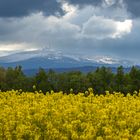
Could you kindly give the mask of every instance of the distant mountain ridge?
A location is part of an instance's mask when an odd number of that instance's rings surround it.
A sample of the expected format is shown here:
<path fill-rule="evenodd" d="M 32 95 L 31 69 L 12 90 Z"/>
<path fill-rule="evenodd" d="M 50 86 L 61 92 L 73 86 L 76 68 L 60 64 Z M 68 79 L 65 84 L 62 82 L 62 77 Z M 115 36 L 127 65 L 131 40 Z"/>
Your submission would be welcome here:
<path fill-rule="evenodd" d="M 86 73 L 91 72 L 96 70 L 98 66 L 83 66 L 85 67 L 81 67 L 67 68 L 54 68 L 51 70 L 53 70 L 58 73 L 68 72 L 75 71 L 79 71 L 83 73 Z M 23 72 L 27 75 L 32 76 L 30 75 L 35 75 L 38 71 L 40 69 L 24 69 Z M 111 72 L 116 73 L 117 71 L 117 67 L 108 67 L 113 71 Z M 131 68 L 132 67 L 126 67 L 128 68 L 124 68 L 124 72 L 126 73 L 130 72 Z M 43 69 L 47 72 L 51 69 L 49 69 Z"/>
<path fill-rule="evenodd" d="M 46 50 L 40 50 L 28 51 L 11 54 L 7 56 L 0 57 L 0 66 L 6 67 L 14 67 L 18 65 L 20 65 L 24 68 L 22 69 L 36 69 L 40 67 L 47 69 L 50 68 L 70 68 L 81 67 L 90 66 L 95 67 L 102 66 L 113 67 L 117 67 L 120 65 L 122 65 L 126 67 L 133 65 L 133 63 L 127 60 L 119 60 L 108 57 L 103 56 L 94 58 L 88 58 L 78 57 L 70 55 L 65 55 L 60 53 L 62 52 L 55 52 L 48 50 L 44 49 Z"/>
<path fill-rule="evenodd" d="M 35 74 L 38 70 L 39 68 L 43 68 L 47 71 L 50 69 L 52 69 L 56 71 L 57 72 L 63 72 L 76 71 L 80 71 L 86 73 L 90 71 L 94 71 L 98 67 L 104 66 L 109 67 L 111 68 L 113 72 L 116 72 L 116 68 L 121 65 L 123 65 L 125 68 L 125 72 L 127 72 L 131 69 L 129 67 L 133 65 L 133 63 L 127 60 L 119 60 L 108 57 L 103 56 L 92 58 L 87 58 L 77 57 L 70 55 L 64 55 L 60 53 L 62 52 L 55 52 L 48 50 L 44 49 L 46 50 L 37 50 L 21 52 L 11 54 L 7 56 L 0 57 L 0 66 L 7 68 L 10 67 L 15 67 L 19 65 L 21 65 L 26 75 L 31 75 Z"/>

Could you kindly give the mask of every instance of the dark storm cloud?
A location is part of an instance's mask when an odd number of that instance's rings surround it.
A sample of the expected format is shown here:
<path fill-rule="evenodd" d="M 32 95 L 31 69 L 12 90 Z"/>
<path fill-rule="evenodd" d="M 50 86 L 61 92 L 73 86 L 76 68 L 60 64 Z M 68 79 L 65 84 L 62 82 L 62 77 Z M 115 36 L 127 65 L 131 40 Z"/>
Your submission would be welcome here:
<path fill-rule="evenodd" d="M 42 11 L 45 15 L 53 15 L 57 12 L 59 12 L 59 14 L 62 14 L 63 12 L 61 8 L 61 3 L 57 2 L 62 0 L 0 0 L 0 17 L 15 17 L 26 16 L 30 14 L 30 13 Z M 129 12 L 131 12 L 134 17 L 136 17 L 140 16 L 140 0 L 124 0 L 124 2 L 126 5 Z M 103 1 L 106 1 L 104 0 L 65 0 L 72 4 L 81 6 L 81 7 L 85 5 L 91 5 L 100 6 Z M 118 4 L 119 2 L 119 0 L 113 0 L 116 2 L 111 6 L 114 6 Z"/>
<path fill-rule="evenodd" d="M 57 12 L 59 12 L 61 15 L 63 12 L 61 8 L 61 3 L 57 1 L 62 1 L 60 0 L 0 0 L 0 17 L 15 17 L 26 16 L 30 14 L 31 13 L 41 11 L 46 15 L 53 15 Z M 98 5 L 103 0 L 65 0 L 72 4 L 78 4 L 79 6 L 91 4 Z"/>
<path fill-rule="evenodd" d="M 97 5 L 98 5 L 102 3 L 102 0 L 66 0 L 69 2 L 73 4 L 84 5 L 90 5 L 88 4 L 92 5 L 90 4 Z"/>
<path fill-rule="evenodd" d="M 124 2 L 125 2 L 127 6 L 127 10 L 132 13 L 133 16 L 136 17 L 140 17 L 140 0 L 124 0 Z"/>
<path fill-rule="evenodd" d="M 130 13 L 131 11 L 131 14 L 135 17 L 139 17 L 140 15 L 140 0 L 123 0 L 127 7 L 127 9 Z M 92 4 L 98 6 L 99 5 L 104 1 L 106 0 L 68 0 L 69 2 L 73 4 L 84 5 L 91 5 Z M 113 0 L 116 2 L 111 6 L 113 7 L 117 6 L 119 2 L 119 0 Z"/>
<path fill-rule="evenodd" d="M 60 3 L 59 3 L 55 0 L 0 0 L 0 17 L 16 17 L 25 16 L 31 13 L 36 12 L 43 11 L 45 15 L 51 15 L 55 13 L 56 12 L 62 12 L 60 5 Z"/>

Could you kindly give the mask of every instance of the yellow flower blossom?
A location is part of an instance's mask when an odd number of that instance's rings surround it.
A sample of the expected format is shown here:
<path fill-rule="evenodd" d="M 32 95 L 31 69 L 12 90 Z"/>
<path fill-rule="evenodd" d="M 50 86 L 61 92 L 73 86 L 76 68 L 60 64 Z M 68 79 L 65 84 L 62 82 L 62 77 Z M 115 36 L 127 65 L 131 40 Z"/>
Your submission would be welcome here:
<path fill-rule="evenodd" d="M 126 140 L 132 139 L 136 140 L 140 139 L 140 93 L 135 93 L 134 97 L 130 92 L 125 96 L 121 93 L 115 92 L 111 95 L 107 90 L 105 95 L 93 95 L 94 90 L 90 88 L 86 93 L 72 94 L 63 94 L 63 91 L 56 93 L 53 91 L 45 95 L 40 91 L 35 91 L 35 93 L 29 92 L 24 92 L 20 89 L 15 91 L 14 90 L 5 92 L 0 91 L 0 140 L 6 139 L 9 140 L 15 139 L 14 140 L 24 139 L 37 140 L 43 139 L 52 140 L 94 140 L 120 140 L 118 139 Z"/>

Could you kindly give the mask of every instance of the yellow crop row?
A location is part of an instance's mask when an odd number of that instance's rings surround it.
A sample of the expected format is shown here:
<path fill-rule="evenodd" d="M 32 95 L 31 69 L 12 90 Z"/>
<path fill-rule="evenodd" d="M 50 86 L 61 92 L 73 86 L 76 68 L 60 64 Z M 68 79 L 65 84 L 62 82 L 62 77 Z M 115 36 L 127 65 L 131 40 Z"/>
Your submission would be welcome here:
<path fill-rule="evenodd" d="M 84 93 L 80 93 L 77 95 L 71 94 L 67 95 L 62 93 L 62 92 L 46 94 L 36 92 L 36 93 L 25 92 L 18 91 L 14 91 L 0 92 L 0 140 L 63 140 L 130 140 L 140 140 L 140 98 L 139 93 L 134 94 L 133 96 L 129 94 L 126 96 L 120 93 L 109 94 L 108 91 L 105 96 L 101 95 L 100 96 L 94 95 L 92 90 L 89 90 L 90 94 L 86 97 Z"/>

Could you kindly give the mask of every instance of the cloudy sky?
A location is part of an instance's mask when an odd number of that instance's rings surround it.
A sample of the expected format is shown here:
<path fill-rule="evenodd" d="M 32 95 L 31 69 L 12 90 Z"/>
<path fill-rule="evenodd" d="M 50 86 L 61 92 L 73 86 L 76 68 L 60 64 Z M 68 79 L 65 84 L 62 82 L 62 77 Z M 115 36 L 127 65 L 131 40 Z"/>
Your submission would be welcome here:
<path fill-rule="evenodd" d="M 129 60 L 135 63 L 140 64 L 140 54 L 139 56 L 140 48 L 140 0 L 0 0 L 0 56 L 8 55 L 12 53 L 23 52 L 42 49 L 46 48 L 48 52 L 59 53 L 70 56 L 88 58 L 92 59 L 100 57 L 106 57 L 116 59 Z"/>

